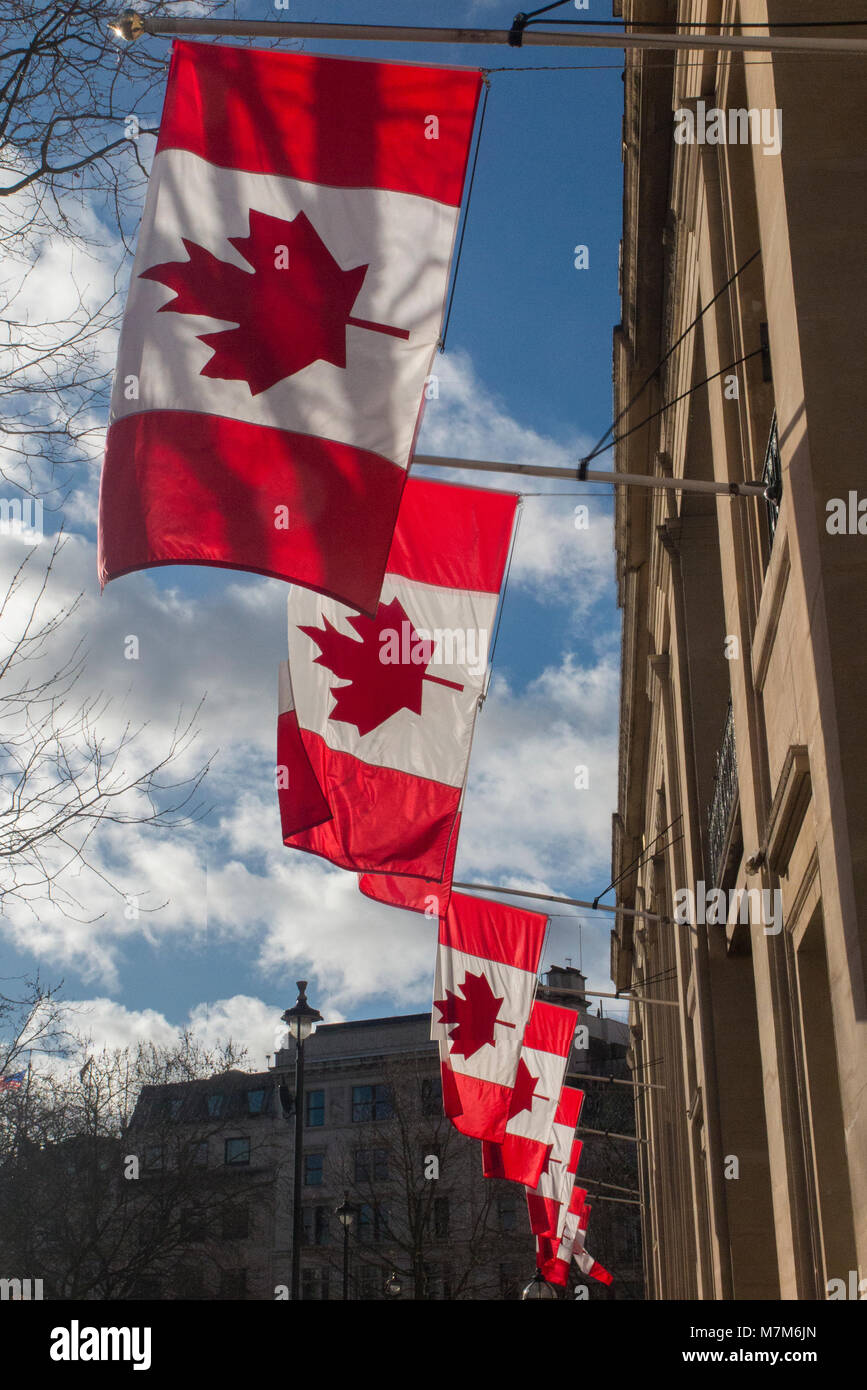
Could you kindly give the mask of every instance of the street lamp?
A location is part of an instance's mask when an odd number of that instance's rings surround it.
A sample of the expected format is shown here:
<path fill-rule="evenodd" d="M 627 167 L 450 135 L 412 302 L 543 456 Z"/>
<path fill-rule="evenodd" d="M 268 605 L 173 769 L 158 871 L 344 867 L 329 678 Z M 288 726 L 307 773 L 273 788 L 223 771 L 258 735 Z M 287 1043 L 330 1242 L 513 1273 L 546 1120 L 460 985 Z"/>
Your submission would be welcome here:
<path fill-rule="evenodd" d="M 521 1296 L 522 1300 L 551 1299 L 558 1299 L 556 1288 L 545 1280 L 540 1270 L 537 1269 L 533 1278 L 524 1289 Z"/>
<path fill-rule="evenodd" d="M 335 1214 L 343 1227 L 344 1234 L 343 1243 L 343 1301 L 348 1301 L 349 1243 L 350 1232 L 355 1219 L 355 1208 L 349 1204 L 349 1192 L 344 1192 L 344 1200 L 335 1210 Z"/>
<path fill-rule="evenodd" d="M 287 1024 L 290 1036 L 296 1043 L 294 1175 L 291 1280 L 291 1300 L 298 1301 L 300 1297 L 300 1256 L 302 1236 L 301 1202 L 303 1141 L 304 1079 L 304 1042 L 312 1032 L 316 1022 L 321 1021 L 322 1015 L 310 1006 L 306 997 L 307 981 L 297 981 L 299 994 L 295 1005 L 281 1016 L 283 1022 Z"/>
<path fill-rule="evenodd" d="M 386 1295 L 393 1298 L 399 1297 L 402 1291 L 402 1284 L 396 1272 L 393 1272 L 384 1285 Z"/>

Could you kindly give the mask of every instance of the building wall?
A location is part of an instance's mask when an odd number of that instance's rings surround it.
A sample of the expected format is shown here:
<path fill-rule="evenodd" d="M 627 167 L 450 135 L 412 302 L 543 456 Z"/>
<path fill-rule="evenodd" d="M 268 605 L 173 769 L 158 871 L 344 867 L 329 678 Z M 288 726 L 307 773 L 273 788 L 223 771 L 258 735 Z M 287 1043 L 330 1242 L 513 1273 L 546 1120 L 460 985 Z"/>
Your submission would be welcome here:
<path fill-rule="evenodd" d="M 668 1002 L 633 1006 L 634 1060 L 666 1088 L 644 1094 L 640 1114 L 646 1149 L 648 1275 L 652 1297 L 824 1299 L 829 1280 L 867 1269 L 867 1114 L 863 1083 L 865 1064 L 865 740 L 859 724 L 867 616 L 860 596 L 867 570 L 864 535 L 835 535 L 828 529 L 828 502 L 857 491 L 863 469 L 865 336 L 863 332 L 865 187 L 860 112 L 863 60 L 695 54 L 630 56 L 626 72 L 623 318 L 615 339 L 615 397 L 623 410 L 649 375 L 652 383 L 625 413 L 620 434 L 684 396 L 618 444 L 616 466 L 622 470 L 727 481 L 761 476 L 774 418 L 784 490 L 772 541 L 764 502 L 620 490 L 615 541 L 624 626 L 619 804 L 614 824 L 615 875 L 637 855 L 645 860 L 621 886 L 621 903 L 672 919 L 682 889 L 764 890 L 767 914 L 753 898 L 751 920 L 666 922 L 619 917 L 613 949 L 617 981 Z M 782 113 L 781 151 L 765 154 L 760 143 L 675 144 L 675 112 L 699 105 Z M 741 4 L 635 2 L 623 10 L 633 20 L 738 21 Z M 751 1 L 748 19 L 816 20 L 813 5 Z M 721 752 L 730 700 L 734 755 L 730 780 Z M 828 0 L 821 17 L 850 18 L 844 4 Z"/>

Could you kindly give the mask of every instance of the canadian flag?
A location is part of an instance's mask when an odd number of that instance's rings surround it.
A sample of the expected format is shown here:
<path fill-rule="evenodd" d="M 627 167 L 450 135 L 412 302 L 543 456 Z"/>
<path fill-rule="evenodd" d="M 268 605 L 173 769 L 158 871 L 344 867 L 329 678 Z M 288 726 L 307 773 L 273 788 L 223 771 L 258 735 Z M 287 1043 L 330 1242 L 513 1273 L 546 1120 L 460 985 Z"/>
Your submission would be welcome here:
<path fill-rule="evenodd" d="M 589 1218 L 592 1208 L 586 1201 L 586 1189 L 575 1188 L 571 1199 L 563 1234 L 556 1257 L 546 1258 L 540 1266 L 546 1281 L 564 1286 L 568 1283 L 570 1263 L 573 1258 L 582 1273 L 606 1285 L 613 1284 L 613 1276 L 591 1255 L 586 1251 L 584 1245 Z M 545 1246 L 543 1253 L 548 1252 Z"/>
<path fill-rule="evenodd" d="M 536 1188 L 527 1190 L 527 1200 L 531 1231 L 535 1234 L 559 1237 L 562 1232 L 567 1207 L 581 1149 L 581 1141 L 575 1140 L 575 1132 L 585 1094 L 576 1088 L 563 1086 L 554 1118 L 551 1149 Z"/>
<path fill-rule="evenodd" d="M 525 1029 L 530 1015 L 547 925 L 546 916 L 453 892 L 446 916 L 440 920 L 431 1035 L 440 1045 L 444 1110 L 460 1132 L 479 1139 L 504 1138 Z"/>
<path fill-rule="evenodd" d="M 468 764 L 473 727 L 487 671 L 487 654 L 518 501 L 514 495 L 411 478 L 406 486 L 376 615 L 371 618 L 303 588 L 293 588 L 289 598 L 289 662 L 282 670 L 278 742 L 278 794 L 284 842 L 351 870 L 407 875 L 441 884 L 456 837 L 458 810 Z"/>
<path fill-rule="evenodd" d="M 165 564 L 202 564 L 244 569 L 299 582 L 372 614 L 375 609 L 439 332 L 481 78 L 478 72 L 176 42 L 119 347 L 100 497 L 99 570 L 101 584 L 130 571 Z"/>
<path fill-rule="evenodd" d="M 500 1143 L 485 1142 L 482 1147 L 484 1175 L 489 1178 L 505 1178 L 536 1189 L 553 1141 L 552 1132 L 564 1075 L 578 1020 L 577 1012 L 536 1000 L 529 1019 L 515 1081 L 505 1134 Z"/>

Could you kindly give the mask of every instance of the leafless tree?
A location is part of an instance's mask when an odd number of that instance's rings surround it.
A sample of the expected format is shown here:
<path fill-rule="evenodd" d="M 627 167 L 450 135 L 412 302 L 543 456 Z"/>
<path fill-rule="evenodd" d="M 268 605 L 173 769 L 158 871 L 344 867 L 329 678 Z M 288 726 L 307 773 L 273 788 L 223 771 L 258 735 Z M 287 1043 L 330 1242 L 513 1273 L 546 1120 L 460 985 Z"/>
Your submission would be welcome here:
<path fill-rule="evenodd" d="M 76 609 L 79 598 L 43 616 L 44 601 L 62 539 L 58 539 L 22 619 L 18 614 L 18 599 L 35 552 L 29 552 L 18 567 L 0 601 L 0 835 L 0 910 L 7 912 L 16 904 L 36 914 L 49 903 L 74 918 L 82 908 L 70 885 L 70 871 L 89 870 L 127 898 L 97 861 L 95 835 L 110 824 L 173 828 L 188 823 L 203 811 L 196 797 L 209 766 L 208 762 L 182 780 L 172 780 L 171 770 L 186 754 L 195 736 L 196 712 L 186 720 L 181 714 L 158 761 L 139 757 L 138 742 L 146 726 L 123 725 L 113 737 L 100 729 L 112 712 L 110 700 L 101 693 L 84 697 L 78 688 L 86 657 L 80 645 L 55 658 L 64 626 Z"/>
<path fill-rule="evenodd" d="M 386 1281 L 395 1273 L 407 1297 L 415 1299 L 495 1299 L 506 1296 L 503 1271 L 525 1272 L 531 1267 L 533 1249 L 521 1186 L 482 1178 L 479 1142 L 467 1139 L 444 1116 L 437 1077 L 428 1068 L 411 1060 L 393 1061 L 386 1070 L 390 1115 L 367 1126 L 340 1153 L 343 1185 L 354 1213 L 352 1242 L 355 1296 L 382 1297 Z M 328 1258 L 331 1279 L 339 1284 L 343 1258 L 330 1240 Z M 506 1210 L 511 1214 L 507 1225 L 502 1220 Z"/>
<path fill-rule="evenodd" d="M 93 455 L 105 424 L 111 367 L 110 330 L 118 318 L 128 255 L 141 207 L 170 53 L 167 40 L 121 41 L 109 26 L 124 6 L 111 0 L 0 0 L 0 291 L 0 476 L 34 495 L 62 502 L 71 469 Z M 58 255 L 58 247 L 66 248 L 71 295 L 59 315 L 52 304 L 34 304 L 31 283 L 41 257 Z M 89 254 L 103 264 L 103 291 L 92 294 L 72 253 Z M 207 0 L 198 7 L 203 14 L 233 14 L 232 0 Z M 148 13 L 171 13 L 182 0 L 155 0 Z"/>
<path fill-rule="evenodd" d="M 197 1156 L 202 1144 L 219 1131 L 219 1122 L 202 1115 L 192 1123 L 178 1124 L 162 1089 L 176 1083 L 232 1071 L 245 1056 L 231 1042 L 210 1051 L 187 1032 L 176 1046 L 94 1050 L 87 1038 L 76 1038 L 62 1070 L 33 1067 L 24 1086 L 0 1095 L 0 1267 L 43 1280 L 46 1298 L 125 1299 L 149 1296 L 150 1280 L 180 1290 L 191 1256 L 191 1215 L 217 1229 L 224 1214 L 238 1208 L 238 1184 L 225 1168 L 203 1168 Z M 224 1247 L 197 1246 L 197 1261 L 218 1263 Z M 150 1086 L 161 1099 L 139 1104 Z M 248 1182 L 244 1188 L 245 1200 L 256 1187 Z"/>

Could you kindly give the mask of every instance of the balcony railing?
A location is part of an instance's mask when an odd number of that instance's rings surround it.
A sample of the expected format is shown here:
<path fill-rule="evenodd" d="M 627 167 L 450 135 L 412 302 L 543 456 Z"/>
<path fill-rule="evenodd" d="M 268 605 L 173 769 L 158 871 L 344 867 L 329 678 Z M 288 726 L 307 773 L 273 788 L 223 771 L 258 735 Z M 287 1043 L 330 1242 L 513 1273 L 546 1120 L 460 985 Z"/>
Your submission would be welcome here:
<path fill-rule="evenodd" d="M 709 866 L 712 884 L 720 886 L 725 870 L 725 859 L 731 833 L 733 819 L 738 802 L 738 780 L 732 705 L 729 699 L 725 724 L 721 744 L 715 758 L 714 789 L 708 817 Z"/>
<path fill-rule="evenodd" d="M 769 541 L 772 546 L 778 518 L 782 493 L 782 480 L 776 412 L 774 412 L 763 465 L 762 480 L 766 489 L 766 502 L 768 518 Z"/>

